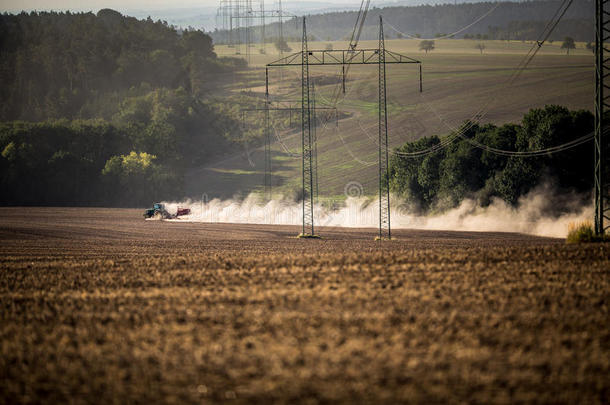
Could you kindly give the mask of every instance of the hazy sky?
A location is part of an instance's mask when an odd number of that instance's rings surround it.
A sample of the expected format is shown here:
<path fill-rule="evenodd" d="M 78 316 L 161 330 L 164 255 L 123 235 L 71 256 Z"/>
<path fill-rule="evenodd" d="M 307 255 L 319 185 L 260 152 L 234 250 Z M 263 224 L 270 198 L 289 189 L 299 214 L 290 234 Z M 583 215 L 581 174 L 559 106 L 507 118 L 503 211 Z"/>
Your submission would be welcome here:
<path fill-rule="evenodd" d="M 218 4 L 218 0 L 116 0 L 90 0 L 86 1 L 78 0 L 0 0 L 0 10 L 10 11 L 23 10 L 64 10 L 68 9 L 73 10 L 97 10 L 101 8 L 112 8 L 120 10 L 141 9 L 149 10 L 188 7 L 216 7 Z M 333 0 L 332 4 L 350 4 L 360 2 L 356 0 Z M 320 0 L 301 0 L 298 2 L 307 2 L 311 1 L 319 3 L 323 1 Z M 273 3 L 273 0 L 267 0 L 266 2 Z M 327 6 L 330 4 L 326 2 Z"/>
<path fill-rule="evenodd" d="M 90 0 L 86 1 L 78 0 L 0 0 L 0 8 L 5 10 L 36 9 L 44 10 L 51 9 L 97 10 L 101 8 L 132 9 L 140 9 L 144 8 L 148 9 L 157 8 L 184 7 L 201 6 L 214 6 L 219 2 L 216 0 L 180 0 L 176 1 L 160 0 Z"/>

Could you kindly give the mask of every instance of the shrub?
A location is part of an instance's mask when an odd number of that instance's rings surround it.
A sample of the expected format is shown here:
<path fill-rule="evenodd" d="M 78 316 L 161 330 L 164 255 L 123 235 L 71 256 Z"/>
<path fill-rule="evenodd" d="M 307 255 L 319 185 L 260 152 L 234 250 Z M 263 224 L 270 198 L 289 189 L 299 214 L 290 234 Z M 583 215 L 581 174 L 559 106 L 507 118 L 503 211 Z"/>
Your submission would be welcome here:
<path fill-rule="evenodd" d="M 568 229 L 568 234 L 566 238 L 566 242 L 571 244 L 574 243 L 583 243 L 598 242 L 609 241 L 610 237 L 606 235 L 599 236 L 595 234 L 592 222 L 590 221 L 583 221 L 585 222 L 570 223 Z"/>

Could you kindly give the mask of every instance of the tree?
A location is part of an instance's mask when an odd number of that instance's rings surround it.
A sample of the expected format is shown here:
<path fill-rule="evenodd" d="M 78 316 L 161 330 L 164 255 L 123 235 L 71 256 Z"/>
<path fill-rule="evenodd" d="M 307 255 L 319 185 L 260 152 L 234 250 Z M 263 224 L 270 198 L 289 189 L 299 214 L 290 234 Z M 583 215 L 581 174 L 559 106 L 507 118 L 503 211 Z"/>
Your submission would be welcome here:
<path fill-rule="evenodd" d="M 575 43 L 573 38 L 569 37 L 565 37 L 565 38 L 561 46 L 561 49 L 566 49 L 567 51 L 567 55 L 569 55 L 569 53 L 570 49 L 574 49 L 576 48 Z"/>
<path fill-rule="evenodd" d="M 483 54 L 483 52 L 486 48 L 485 44 L 483 43 L 479 43 L 475 45 L 475 49 L 481 50 L 480 51 L 480 53 Z"/>
<path fill-rule="evenodd" d="M 407 201 L 412 207 L 417 209 L 428 210 L 434 202 L 438 191 L 439 181 L 439 165 L 444 156 L 442 152 L 419 158 L 409 158 L 396 154 L 391 157 L 389 183 L 391 189 Z M 430 137 L 425 137 L 413 142 L 409 142 L 400 147 L 398 151 L 404 153 L 411 153 L 427 149 L 440 144 L 441 140 L 435 136 Z"/>
<path fill-rule="evenodd" d="M 138 89 L 145 82 L 153 88 L 163 87 L 192 89 L 192 84 L 203 74 L 215 73 L 220 62 L 213 51 L 212 37 L 199 30 L 188 29 L 180 32 L 160 21 L 138 20 L 108 9 L 103 9 L 96 13 L 76 13 L 34 12 L 15 15 L 5 14 L 0 15 L 0 111 L 0 120 L 12 120 L 43 121 L 50 118 L 89 118 L 100 117 L 102 111 L 118 105 L 116 98 L 130 88 Z M 113 112 L 102 115 L 108 119 Z"/>
<path fill-rule="evenodd" d="M 565 107 L 550 105 L 540 109 L 533 109 L 524 116 L 521 124 L 506 124 L 498 128 L 492 124 L 480 125 L 467 122 L 460 129 L 461 139 L 447 144 L 441 151 L 415 158 L 400 155 L 427 150 L 441 142 L 437 136 L 427 137 L 402 145 L 390 161 L 390 189 L 408 203 L 425 211 L 455 207 L 466 198 L 475 198 L 483 205 L 489 205 L 495 196 L 512 205 L 518 204 L 520 198 L 539 185 L 548 183 L 561 190 L 574 191 L 585 198 L 592 186 L 590 173 L 593 169 L 589 145 L 581 145 L 565 153 L 550 154 L 533 159 L 525 159 L 520 156 L 504 156 L 474 147 L 472 143 L 512 152 L 524 152 L 543 149 L 567 143 L 577 137 L 591 132 L 594 124 L 594 116 L 587 110 L 570 111 Z M 552 208 L 556 214 L 567 208 L 572 202 L 556 200 Z"/>
<path fill-rule="evenodd" d="M 420 42 L 419 47 L 420 50 L 424 50 L 426 53 L 427 55 L 428 51 L 430 51 L 435 49 L 435 41 L 433 40 L 424 40 Z"/>
<path fill-rule="evenodd" d="M 291 52 L 292 50 L 288 45 L 285 39 L 283 38 L 278 38 L 275 42 L 274 44 L 277 50 L 283 52 Z"/>
<path fill-rule="evenodd" d="M 187 30 L 183 32 L 181 40 L 183 46 L 186 52 L 193 52 L 202 55 L 206 57 L 215 57 L 212 44 L 211 37 L 198 30 Z"/>
<path fill-rule="evenodd" d="M 149 204 L 151 200 L 159 200 L 174 196 L 180 192 L 179 179 L 171 169 L 155 163 L 156 156 L 143 152 L 138 153 L 132 151 L 127 155 L 112 156 L 106 163 L 101 173 L 104 181 L 110 192 L 123 196 L 119 202 L 123 205 L 142 206 Z"/>
<path fill-rule="evenodd" d="M 538 182 L 540 169 L 533 160 L 524 159 L 519 157 L 510 157 L 504 169 L 497 173 L 493 179 L 495 193 L 506 202 L 512 205 L 517 204 L 519 197 L 530 191 Z"/>

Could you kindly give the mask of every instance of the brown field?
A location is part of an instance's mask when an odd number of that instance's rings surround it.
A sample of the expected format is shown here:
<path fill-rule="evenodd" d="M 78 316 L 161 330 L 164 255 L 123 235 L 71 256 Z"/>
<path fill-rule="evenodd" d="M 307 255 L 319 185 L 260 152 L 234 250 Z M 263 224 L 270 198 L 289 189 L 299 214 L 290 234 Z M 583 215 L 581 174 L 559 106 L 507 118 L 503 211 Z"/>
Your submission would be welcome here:
<path fill-rule="evenodd" d="M 143 221 L 139 210 L 2 208 L 0 212 L 1 263 L 0 282 L 0 403 L 204 403 L 208 402 L 351 403 L 505 403 L 510 402 L 581 403 L 608 403 L 610 395 L 610 332 L 609 328 L 610 254 L 609 245 L 566 245 L 563 240 L 508 234 L 400 230 L 392 242 L 373 242 L 374 229 L 321 229 L 322 240 L 296 240 L 297 227 L 283 226 L 176 223 Z"/>
<path fill-rule="evenodd" d="M 428 54 L 418 50 L 419 40 L 387 40 L 387 49 L 421 60 L 423 72 L 423 93 L 419 93 L 418 68 L 414 65 L 387 65 L 387 87 L 389 146 L 393 148 L 425 136 L 448 134 L 467 120 L 496 124 L 519 123 L 530 109 L 556 103 L 571 109 L 592 109 L 594 98 L 594 61 L 592 53 L 581 42 L 568 57 L 559 42 L 544 45 L 527 69 L 513 82 L 508 82 L 533 44 L 516 41 L 485 41 L 486 49 L 482 55 L 474 46 L 481 41 L 467 40 L 436 40 L 436 49 Z M 332 199 L 341 198 L 345 185 L 351 181 L 359 181 L 366 195 L 375 195 L 378 190 L 378 148 L 376 143 L 378 131 L 378 89 L 377 66 L 363 66 L 353 65 L 349 71 L 346 95 L 339 100 L 337 108 L 349 117 L 339 120 L 338 125 L 331 119 L 323 119 L 317 130 L 318 142 L 319 196 Z M 247 152 L 239 147 L 229 156 L 188 172 L 185 192 L 188 197 L 199 198 L 204 193 L 211 197 L 231 198 L 236 193 L 244 196 L 263 187 L 264 149 L 262 145 Z M 274 132 L 272 148 L 273 185 L 277 193 L 290 195 L 293 190 L 300 188 L 301 170 L 301 139 L 300 124 L 290 130 Z M 263 98 L 265 79 L 264 65 L 280 58 L 270 49 L 268 55 L 253 54 L 252 69 L 212 83 L 210 94 L 234 94 L 248 89 Z M 271 68 L 269 72 L 270 93 L 273 100 L 301 100 L 300 67 Z M 340 67 L 313 67 L 309 71 L 316 85 L 317 104 L 329 104 L 340 80 Z M 225 56 L 234 55 L 235 50 L 216 45 L 216 53 Z M 362 41 L 361 48 L 373 48 L 379 45 L 374 41 Z M 324 49 L 328 42 L 313 42 L 310 49 Z M 333 49 L 345 49 L 348 45 L 344 42 L 332 42 Z M 290 47 L 295 51 L 300 50 L 300 44 L 291 42 Z M 277 121 L 278 113 L 271 113 L 272 126 Z M 296 158 L 286 153 L 286 149 L 296 154 Z M 323 78 L 330 84 L 320 84 Z"/>

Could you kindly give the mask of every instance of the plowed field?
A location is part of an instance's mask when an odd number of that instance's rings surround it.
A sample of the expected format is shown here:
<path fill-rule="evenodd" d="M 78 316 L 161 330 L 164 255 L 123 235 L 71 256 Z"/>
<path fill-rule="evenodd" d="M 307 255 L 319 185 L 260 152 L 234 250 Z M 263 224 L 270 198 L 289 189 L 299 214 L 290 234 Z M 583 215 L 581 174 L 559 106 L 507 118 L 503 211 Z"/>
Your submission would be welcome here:
<path fill-rule="evenodd" d="M 547 402 L 558 403 L 607 403 L 610 395 L 610 332 L 609 324 L 610 252 L 608 244 L 568 246 L 564 241 L 513 234 L 397 230 L 394 241 L 374 242 L 375 229 L 320 229 L 323 240 L 297 240 L 298 227 L 142 221 L 140 210 L 20 208 L 1 208 L 0 213 L 0 403 L 56 402 L 61 403 L 188 403 L 224 402 L 465 403 Z"/>

